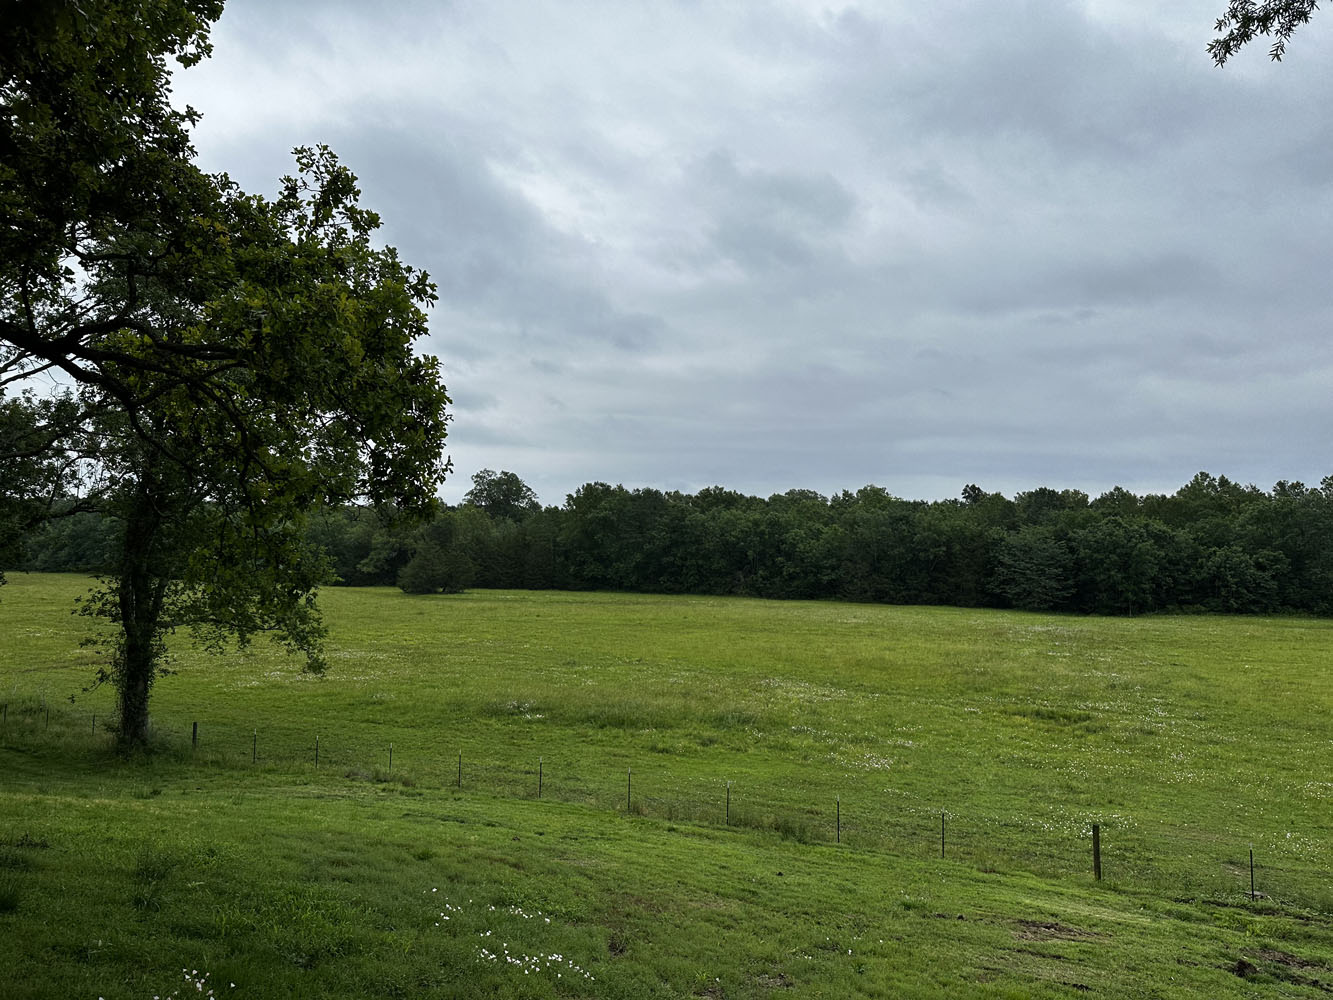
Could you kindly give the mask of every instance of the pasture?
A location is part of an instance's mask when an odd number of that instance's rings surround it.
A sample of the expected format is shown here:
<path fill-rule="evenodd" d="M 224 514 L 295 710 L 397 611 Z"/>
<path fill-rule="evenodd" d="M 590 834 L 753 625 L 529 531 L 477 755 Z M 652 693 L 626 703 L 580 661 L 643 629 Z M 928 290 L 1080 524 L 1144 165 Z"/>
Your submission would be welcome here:
<path fill-rule="evenodd" d="M 321 597 L 330 629 L 331 672 L 318 679 L 267 643 L 215 658 L 174 637 L 174 674 L 159 681 L 152 702 L 157 752 L 128 762 L 109 753 L 110 689 L 87 691 L 95 654 L 79 644 L 92 625 L 69 612 L 88 579 L 14 574 L 0 593 L 0 964 L 1 996 L 145 1000 L 156 996 L 283 997 L 1106 997 L 1327 996 L 1333 985 L 1333 621 L 1290 618 L 1159 617 L 1106 619 L 936 608 L 585 593 L 494 591 L 414 598 L 390 589 L 328 589 Z M 1101 828 L 1103 881 L 1092 879 L 1092 824 Z"/>

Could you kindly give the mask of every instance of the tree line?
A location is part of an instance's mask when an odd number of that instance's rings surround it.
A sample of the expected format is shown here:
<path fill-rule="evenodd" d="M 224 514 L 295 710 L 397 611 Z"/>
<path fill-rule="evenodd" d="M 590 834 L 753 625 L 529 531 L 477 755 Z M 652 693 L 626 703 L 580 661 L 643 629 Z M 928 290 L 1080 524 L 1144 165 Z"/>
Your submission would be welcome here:
<path fill-rule="evenodd" d="M 456 592 L 468 587 L 628 591 L 988 607 L 1117 615 L 1170 611 L 1333 614 L 1333 476 L 1314 487 L 1284 480 L 1268 491 L 1201 472 L 1174 494 L 1139 496 L 1118 487 L 1093 499 L 1079 490 L 1039 488 L 1009 497 L 968 485 L 957 500 L 903 500 L 874 485 L 829 497 L 804 489 L 761 498 L 714 486 L 692 494 L 589 482 L 558 506 L 542 507 L 517 474 L 482 470 L 464 502 L 419 525 L 405 525 L 368 506 L 331 506 L 311 519 L 305 538 L 326 563 L 325 582 L 349 585 L 396 585 L 411 593 Z M 29 539 L 20 569 L 98 571 L 111 564 L 116 526 L 91 514 L 59 520 Z"/>

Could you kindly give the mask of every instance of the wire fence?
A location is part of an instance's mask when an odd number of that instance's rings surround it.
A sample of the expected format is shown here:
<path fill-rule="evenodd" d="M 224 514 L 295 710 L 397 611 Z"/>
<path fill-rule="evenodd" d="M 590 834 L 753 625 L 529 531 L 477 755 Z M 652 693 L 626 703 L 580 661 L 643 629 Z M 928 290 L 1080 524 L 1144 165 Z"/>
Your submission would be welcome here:
<path fill-rule="evenodd" d="M 1145 850 L 1145 838 L 1117 837 L 1116 825 L 1091 820 L 1059 849 L 1035 845 L 1029 835 L 968 815 L 966 808 L 899 808 L 895 822 L 888 822 L 883 804 L 871 809 L 838 792 L 798 805 L 728 779 L 666 783 L 652 764 L 592 767 L 567 755 L 534 754 L 529 762 L 479 753 L 474 742 L 460 739 L 454 748 L 443 737 L 426 753 L 418 741 L 407 747 L 359 733 L 310 733 L 308 728 L 248 727 L 232 722 L 192 719 L 188 722 L 154 721 L 150 734 L 155 753 L 191 767 L 289 772 L 455 795 L 481 795 L 571 803 L 597 811 L 771 834 L 805 844 L 838 846 L 920 858 L 932 857 L 985 871 L 1020 870 L 1047 877 L 1102 879 L 1104 862 L 1112 884 L 1173 889 L 1172 898 L 1183 902 L 1195 897 L 1230 905 L 1245 901 L 1258 906 L 1296 906 L 1333 916 L 1333 895 L 1326 852 L 1312 866 L 1256 858 L 1254 843 L 1237 843 L 1227 858 L 1188 853 L 1195 870 L 1192 878 L 1173 853 Z M 14 693 L 0 705 L 0 751 L 55 746 L 109 752 L 116 743 L 112 716 Z"/>

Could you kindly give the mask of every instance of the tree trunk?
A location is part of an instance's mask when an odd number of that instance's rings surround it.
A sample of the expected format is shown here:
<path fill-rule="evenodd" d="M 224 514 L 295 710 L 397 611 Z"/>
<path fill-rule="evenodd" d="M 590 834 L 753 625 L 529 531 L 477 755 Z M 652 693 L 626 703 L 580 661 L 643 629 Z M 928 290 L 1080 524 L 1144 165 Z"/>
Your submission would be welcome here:
<path fill-rule="evenodd" d="M 119 713 L 118 745 L 122 753 L 144 747 L 148 741 L 148 700 L 162 651 L 161 634 L 161 615 L 167 581 L 157 565 L 162 519 L 154 500 L 150 471 L 142 475 L 126 508 L 121 558 L 115 589 L 115 597 L 119 608 L 121 633 L 117 641 L 114 677 L 118 693 Z"/>

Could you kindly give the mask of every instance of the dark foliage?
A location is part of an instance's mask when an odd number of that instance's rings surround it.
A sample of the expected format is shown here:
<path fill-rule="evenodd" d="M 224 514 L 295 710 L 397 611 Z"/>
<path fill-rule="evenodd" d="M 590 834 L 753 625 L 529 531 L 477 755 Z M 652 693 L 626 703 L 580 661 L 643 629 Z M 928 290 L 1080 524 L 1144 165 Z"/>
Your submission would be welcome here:
<path fill-rule="evenodd" d="M 1034 490 L 1010 499 L 969 486 L 960 501 L 903 501 L 874 486 L 828 498 L 803 490 L 761 499 L 713 487 L 692 495 L 595 483 L 582 486 L 559 508 L 528 508 L 520 519 L 490 515 L 471 503 L 443 512 L 424 528 L 401 528 L 365 507 L 332 508 L 313 522 L 308 539 L 327 554 L 339 583 L 400 586 L 410 592 L 453 592 L 467 586 L 544 589 L 594 589 L 993 607 L 1120 615 L 1168 611 L 1333 614 L 1333 476 L 1316 488 L 1281 481 L 1269 492 L 1202 473 L 1174 494 L 1138 496 L 1118 488 L 1092 500 L 1077 491 Z M 24 569 L 95 569 L 107 549 L 92 518 L 60 521 L 29 541 Z"/>
<path fill-rule="evenodd" d="M 1227 11 L 1216 23 L 1215 29 L 1220 34 L 1206 47 L 1216 64 L 1222 66 L 1243 47 L 1262 35 L 1273 39 L 1269 49 L 1270 59 L 1280 61 L 1285 53 L 1287 43 L 1298 28 L 1309 22 L 1318 5 L 1318 0 L 1229 0 Z"/>

